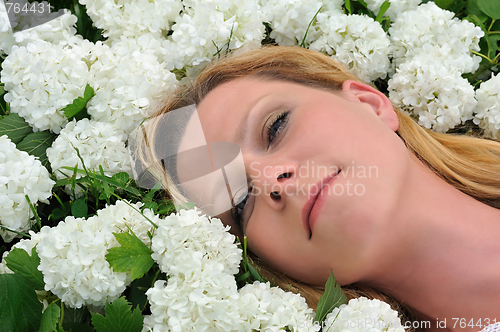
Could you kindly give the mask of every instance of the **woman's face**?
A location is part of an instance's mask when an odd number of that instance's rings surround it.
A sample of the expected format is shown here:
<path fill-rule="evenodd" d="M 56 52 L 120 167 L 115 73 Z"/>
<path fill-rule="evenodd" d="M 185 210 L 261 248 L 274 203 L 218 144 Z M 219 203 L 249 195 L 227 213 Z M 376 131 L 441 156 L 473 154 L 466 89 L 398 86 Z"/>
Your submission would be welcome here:
<path fill-rule="evenodd" d="M 250 190 L 248 198 L 236 207 L 242 219 L 241 225 L 251 250 L 271 266 L 298 280 L 315 284 L 324 284 L 332 269 L 339 283 L 346 284 L 366 278 L 364 274 L 384 245 L 390 230 L 390 222 L 405 181 L 408 158 L 408 152 L 395 131 L 398 125 L 397 118 L 390 103 L 384 95 L 368 86 L 352 81 L 345 82 L 342 91 L 333 92 L 290 82 L 246 78 L 232 81 L 219 86 L 209 93 L 197 108 L 207 142 L 222 141 L 239 144 L 242 152 Z M 226 224 L 233 225 L 234 221 L 229 212 L 219 216 Z"/>

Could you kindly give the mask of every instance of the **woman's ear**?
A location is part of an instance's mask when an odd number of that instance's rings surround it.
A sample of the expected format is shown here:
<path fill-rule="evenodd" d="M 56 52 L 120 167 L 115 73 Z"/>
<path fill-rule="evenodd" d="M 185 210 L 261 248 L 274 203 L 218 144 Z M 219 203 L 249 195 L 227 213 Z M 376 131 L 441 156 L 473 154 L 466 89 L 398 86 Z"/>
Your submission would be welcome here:
<path fill-rule="evenodd" d="M 352 80 L 348 80 L 343 82 L 342 90 L 344 94 L 348 99 L 361 102 L 370 105 L 376 114 L 391 130 L 395 131 L 398 129 L 399 123 L 397 116 L 390 101 L 383 93 L 368 85 Z"/>

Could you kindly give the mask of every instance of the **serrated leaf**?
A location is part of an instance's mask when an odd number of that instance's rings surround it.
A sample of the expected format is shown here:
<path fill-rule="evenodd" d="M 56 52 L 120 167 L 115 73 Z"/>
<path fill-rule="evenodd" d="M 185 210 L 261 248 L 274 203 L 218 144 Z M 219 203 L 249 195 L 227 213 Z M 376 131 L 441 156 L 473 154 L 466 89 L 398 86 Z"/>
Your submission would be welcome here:
<path fill-rule="evenodd" d="M 17 275 L 19 275 L 25 278 L 27 283 L 32 289 L 39 290 L 44 290 L 44 285 L 43 276 L 42 272 L 37 269 L 40 263 L 40 259 L 34 246 L 31 251 L 31 257 L 24 249 L 16 248 L 12 249 L 11 251 L 5 258 L 8 268 L 13 271 Z"/>
<path fill-rule="evenodd" d="M 479 8 L 478 4 L 478 0 L 468 0 L 467 3 L 466 11 L 468 16 L 470 17 L 475 16 L 481 22 L 485 22 L 488 18 L 488 16 L 482 12 Z M 465 18 L 470 21 L 472 21 L 468 18 Z"/>
<path fill-rule="evenodd" d="M 321 322 L 325 319 L 326 315 L 332 311 L 335 308 L 339 307 L 343 304 L 347 304 L 347 299 L 339 284 L 336 281 L 332 271 L 330 276 L 327 281 L 325 287 L 325 291 L 318 302 L 315 319 L 316 322 Z"/>
<path fill-rule="evenodd" d="M 35 290 L 26 286 L 26 279 L 21 276 L 14 274 L 0 274 L 0 317 L 1 327 L 3 331 L 16 332 L 38 332 L 41 320 L 43 306 L 38 299 Z"/>
<path fill-rule="evenodd" d="M 122 272 L 130 272 L 131 274 L 132 281 L 141 277 L 150 270 L 154 263 L 153 259 L 151 257 L 152 251 L 135 235 L 128 233 L 113 233 L 115 237 L 121 246 L 109 249 L 106 258 L 110 265 L 115 271 Z"/>
<path fill-rule="evenodd" d="M 39 330 L 39 332 L 57 332 L 57 324 L 59 320 L 61 312 L 61 311 L 60 307 L 56 304 L 55 303 L 51 303 L 45 310 L 43 313 Z"/>
<path fill-rule="evenodd" d="M 62 109 L 62 112 L 64 112 L 65 116 L 70 120 L 75 117 L 79 118 L 83 118 L 88 114 L 84 114 L 83 116 L 78 117 L 77 115 L 84 110 L 85 107 L 88 102 L 95 94 L 95 93 L 92 87 L 88 84 L 87 84 L 84 92 L 84 96 L 83 97 L 79 97 L 74 100 L 73 103 L 68 105 Z"/>
<path fill-rule="evenodd" d="M 477 0 L 477 3 L 479 8 L 483 13 L 496 20 L 500 19 L 500 1 L 496 0 Z"/>
<path fill-rule="evenodd" d="M 124 297 L 120 297 L 112 302 L 107 304 L 105 308 L 105 316 L 98 314 L 92 314 L 92 324 L 97 332 L 141 332 L 143 327 L 143 317 L 139 309 L 131 310 L 132 306 L 128 303 Z"/>
<path fill-rule="evenodd" d="M 22 151 L 24 151 L 33 156 L 38 157 L 43 166 L 50 170 L 50 165 L 48 159 L 46 155 L 46 149 L 51 146 L 57 135 L 51 133 L 48 131 L 42 131 L 29 134 L 18 144 L 17 143 L 17 148 Z"/>
<path fill-rule="evenodd" d="M 83 218 L 87 217 L 88 212 L 88 208 L 87 204 L 84 199 L 76 199 L 78 200 L 74 201 L 71 207 L 71 212 L 74 217 L 79 218 Z"/>
<path fill-rule="evenodd" d="M 26 121 L 16 113 L 12 113 L 4 116 L 0 119 L 0 136 L 7 135 L 10 140 L 14 143 L 17 144 L 23 140 L 28 134 L 32 133 L 32 129 Z"/>

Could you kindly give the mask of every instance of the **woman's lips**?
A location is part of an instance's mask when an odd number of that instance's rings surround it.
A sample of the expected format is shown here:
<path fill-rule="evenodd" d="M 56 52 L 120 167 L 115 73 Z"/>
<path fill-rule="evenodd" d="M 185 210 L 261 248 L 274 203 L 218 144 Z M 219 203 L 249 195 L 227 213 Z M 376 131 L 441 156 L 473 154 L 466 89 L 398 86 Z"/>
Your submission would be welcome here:
<path fill-rule="evenodd" d="M 336 174 L 330 175 L 320 180 L 309 192 L 308 199 L 305 204 L 302 210 L 302 219 L 304 227 L 309 233 L 310 239 L 312 235 L 312 228 L 315 222 L 326 199 L 326 195 L 323 192 L 323 188 L 333 179 L 340 173 L 340 169 Z M 319 188 L 319 190 L 315 190 L 314 188 Z"/>

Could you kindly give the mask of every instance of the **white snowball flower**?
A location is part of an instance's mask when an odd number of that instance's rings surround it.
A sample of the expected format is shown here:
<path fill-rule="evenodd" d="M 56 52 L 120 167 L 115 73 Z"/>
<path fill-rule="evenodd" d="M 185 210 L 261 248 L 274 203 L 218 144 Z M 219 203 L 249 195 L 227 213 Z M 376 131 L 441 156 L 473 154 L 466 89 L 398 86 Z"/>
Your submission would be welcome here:
<path fill-rule="evenodd" d="M 326 320 L 326 324 L 324 330 L 331 332 L 339 332 L 347 330 L 353 332 L 363 332 L 367 331 L 376 332 L 403 332 L 404 329 L 398 316 L 398 312 L 394 310 L 386 303 L 376 299 L 372 300 L 362 297 L 350 300 L 348 304 L 344 304 L 337 308 L 327 315 Z"/>
<path fill-rule="evenodd" d="M 131 174 L 131 163 L 129 153 L 125 145 L 127 136 L 122 130 L 111 124 L 87 119 L 83 119 L 77 122 L 74 118 L 73 122 L 69 122 L 49 148 L 46 151 L 53 172 L 58 179 L 66 178 L 65 174 L 72 175 L 72 171 L 61 168 L 65 166 L 73 168 L 76 164 L 79 169 L 83 169 L 82 163 L 77 154 L 77 148 L 81 156 L 87 169 L 99 171 L 99 165 L 101 165 L 106 175 L 109 176 L 123 171 Z M 77 174 L 77 178 L 83 177 L 83 174 Z"/>
<path fill-rule="evenodd" d="M 239 290 L 239 297 L 237 304 L 243 321 L 242 326 L 246 331 L 255 330 L 287 330 L 300 332 L 311 331 L 319 331 L 320 325 L 313 323 L 314 315 L 314 311 L 306 304 L 305 299 L 298 294 L 287 292 L 278 287 L 271 287 L 269 283 L 261 283 L 257 281 L 252 284 L 248 284 Z"/>
<path fill-rule="evenodd" d="M 223 56 L 225 51 L 239 48 L 243 46 L 255 48 L 259 47 L 264 35 L 264 19 L 257 0 L 215 0 L 211 1 L 191 0 L 184 2 L 185 8 L 181 16 L 177 18 L 172 28 L 173 32 L 164 45 L 168 52 L 164 59 L 169 70 L 176 68 L 181 69 L 186 66 L 194 66 L 211 61 L 221 50 Z"/>
<path fill-rule="evenodd" d="M 143 238 L 148 236 L 143 232 L 152 229 L 151 224 L 131 207 L 123 202 L 98 211 L 98 215 L 88 219 L 68 217 L 54 228 L 43 227 L 41 231 L 46 234 L 37 245 L 37 251 L 40 257 L 39 269 L 44 276 L 45 290 L 50 291 L 56 295 L 65 303 L 74 309 L 86 305 L 104 306 L 106 302 L 110 302 L 119 297 L 131 280 L 126 273 L 114 272 L 105 258 L 108 249 L 120 246 L 112 232 L 119 232 L 128 231 L 127 226 L 131 228 L 138 237 Z M 140 211 L 142 203 L 131 204 Z"/>
<path fill-rule="evenodd" d="M 388 57 L 391 52 L 390 41 L 379 23 L 365 15 L 352 15 L 336 14 L 325 19 L 319 18 L 319 26 L 323 34 L 314 42 L 310 45 L 310 49 L 326 53 L 341 63 L 354 74 L 364 81 L 370 81 L 380 78 L 385 78 L 390 67 L 390 62 Z"/>
<path fill-rule="evenodd" d="M 310 26 L 306 36 L 306 32 L 310 23 L 320 8 L 323 13 L 326 9 L 323 0 L 317 0 L 308 1 L 296 0 L 261 0 L 262 6 L 262 12 L 264 13 L 266 22 L 269 22 L 272 30 L 270 36 L 280 45 L 300 45 L 305 36 L 306 38 L 305 43 L 308 45 L 319 37 L 321 33 L 315 21 Z"/>
<path fill-rule="evenodd" d="M 45 12 L 37 13 L 30 12 L 29 15 L 25 15 L 19 23 L 20 26 L 34 26 L 33 28 L 27 29 L 13 33 L 4 3 L 0 1 L 0 51 L 10 55 L 13 45 L 25 46 L 29 43 L 38 40 L 42 40 L 56 44 L 66 45 L 68 39 L 76 34 L 76 30 L 74 27 L 78 18 L 69 11 L 65 11 L 61 16 L 57 17 L 61 13 L 52 13 L 56 18 L 42 24 L 36 24 L 36 20 L 41 16 L 46 19 L 47 17 L 47 1 L 39 2 L 38 9 L 42 8 Z M 25 0 L 19 0 L 20 8 L 29 3 Z"/>
<path fill-rule="evenodd" d="M 5 101 L 10 103 L 11 111 L 20 115 L 33 127 L 34 131 L 41 131 L 49 129 L 58 134 L 67 119 L 61 110 L 77 98 L 83 96 L 85 88 L 89 78 L 89 70 L 81 55 L 70 48 L 66 48 L 47 42 L 39 40 L 22 47 L 14 46 L 10 55 L 6 57 L 2 65 L 1 80 L 5 84 L 5 88 L 8 92 L 5 96 Z"/>
<path fill-rule="evenodd" d="M 222 271 L 227 274 L 237 274 L 242 252 L 234 242 L 236 237 L 228 232 L 228 226 L 223 225 L 220 219 L 207 217 L 196 210 L 182 210 L 176 214 L 172 214 L 161 221 L 152 241 L 153 259 L 158 262 L 161 270 L 171 276 L 190 275 L 207 264 L 215 264 L 222 267 Z"/>
<path fill-rule="evenodd" d="M 182 8 L 182 0 L 158 0 L 154 1 L 144 0 L 118 0 L 114 1 L 98 0 L 79 0 L 80 3 L 86 6 L 87 13 L 98 28 L 104 29 L 103 35 L 112 39 L 119 38 L 122 36 L 128 37 L 133 36 L 139 36 L 145 33 L 151 33 L 166 34 L 169 30 L 172 23 L 178 15 Z"/>
<path fill-rule="evenodd" d="M 384 16 L 387 16 L 394 22 L 401 13 L 411 10 L 415 10 L 421 2 L 423 0 L 390 0 L 390 6 L 386 12 L 385 12 Z M 369 9 L 377 15 L 379 13 L 381 5 L 386 1 L 384 0 L 366 0 L 367 5 Z"/>
<path fill-rule="evenodd" d="M 425 57 L 421 55 L 400 65 L 396 73 L 388 82 L 389 98 L 396 105 L 410 112 L 417 118 L 420 125 L 438 132 L 445 132 L 449 129 L 472 118 L 472 112 L 477 102 L 474 96 L 474 90 L 467 80 L 461 77 L 461 73 L 456 69 L 448 67 L 441 60 Z"/>
<path fill-rule="evenodd" d="M 50 177 L 49 173 L 39 160 L 25 152 L 18 150 L 8 137 L 5 135 L 0 137 L 0 225 L 15 231 L 22 232 L 28 231 L 32 225 L 31 219 L 32 215 L 30 208 L 25 196 L 28 196 L 32 204 L 36 206 L 38 201 L 48 203 L 47 199 L 52 195 L 52 188 L 55 183 Z M 0 228 L 0 235 L 5 242 L 9 242 L 13 239 L 19 236 L 17 234 Z"/>
<path fill-rule="evenodd" d="M 395 62 L 398 65 L 403 62 L 426 51 L 421 49 L 426 45 L 433 49 L 439 48 L 441 50 L 435 51 L 444 57 L 440 61 L 447 62 L 453 62 L 457 69 L 464 73 L 476 71 L 480 61 L 480 57 L 471 54 L 470 50 L 479 51 L 479 40 L 485 34 L 480 28 L 465 20 L 460 20 L 457 18 L 453 18 L 454 13 L 440 8 L 433 2 L 429 2 L 421 5 L 416 9 L 402 13 L 393 24 L 389 30 L 394 51 Z"/>
<path fill-rule="evenodd" d="M 488 135 L 493 138 L 500 138 L 500 73 L 495 76 L 493 74 L 490 79 L 480 84 L 480 88 L 476 92 L 477 105 L 474 111 L 475 112 L 473 122 L 477 125 L 484 129 L 486 135 Z"/>
<path fill-rule="evenodd" d="M 177 87 L 177 81 L 174 74 L 165 69 L 164 64 L 160 64 L 155 55 L 149 53 L 142 53 L 137 49 L 132 49 L 127 53 L 125 44 L 116 44 L 116 49 L 97 43 L 90 52 L 91 64 L 90 72 L 92 76 L 90 83 L 93 87 L 96 94 L 88 103 L 87 110 L 93 119 L 103 122 L 109 122 L 122 129 L 128 134 L 138 127 L 145 118 L 152 115 L 153 109 L 149 104 L 158 92 L 169 93 Z"/>

